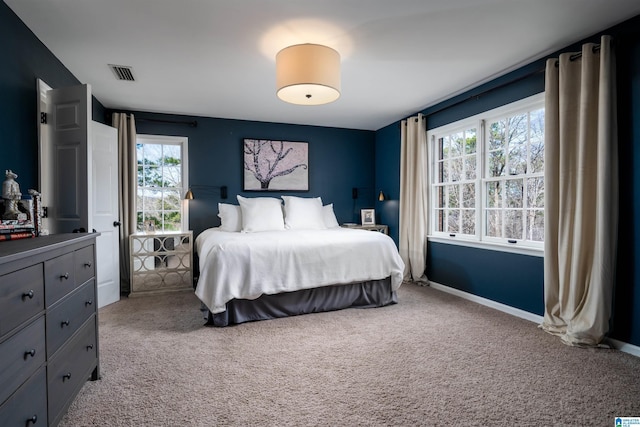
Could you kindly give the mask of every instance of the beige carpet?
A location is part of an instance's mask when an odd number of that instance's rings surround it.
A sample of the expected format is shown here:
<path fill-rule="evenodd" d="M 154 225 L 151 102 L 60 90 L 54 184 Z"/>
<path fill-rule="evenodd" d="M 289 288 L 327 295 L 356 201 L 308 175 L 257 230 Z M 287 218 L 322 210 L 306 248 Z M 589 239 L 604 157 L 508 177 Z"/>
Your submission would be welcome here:
<path fill-rule="evenodd" d="M 125 299 L 100 310 L 100 348 L 102 380 L 85 384 L 60 426 L 363 426 L 470 425 L 483 426 L 613 426 L 615 416 L 640 416 L 640 358 L 613 350 L 582 349 L 566 346 L 531 323 L 436 290 L 407 283 L 399 289 L 399 304 L 377 309 L 353 309 L 244 324 L 226 328 L 204 327 L 197 298 L 191 293 Z"/>

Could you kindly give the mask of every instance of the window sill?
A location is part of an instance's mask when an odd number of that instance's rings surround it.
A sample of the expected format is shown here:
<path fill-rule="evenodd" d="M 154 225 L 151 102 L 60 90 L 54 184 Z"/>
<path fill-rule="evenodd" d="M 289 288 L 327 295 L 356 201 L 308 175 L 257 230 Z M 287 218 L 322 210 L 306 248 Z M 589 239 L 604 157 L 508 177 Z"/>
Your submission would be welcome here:
<path fill-rule="evenodd" d="M 431 236 L 427 236 L 428 241 L 439 243 L 470 247 L 488 250 L 498 251 L 518 254 L 531 256 L 544 257 L 544 250 L 540 248 L 527 247 L 508 244 L 491 243 L 467 240 L 458 240 L 450 238 Z"/>

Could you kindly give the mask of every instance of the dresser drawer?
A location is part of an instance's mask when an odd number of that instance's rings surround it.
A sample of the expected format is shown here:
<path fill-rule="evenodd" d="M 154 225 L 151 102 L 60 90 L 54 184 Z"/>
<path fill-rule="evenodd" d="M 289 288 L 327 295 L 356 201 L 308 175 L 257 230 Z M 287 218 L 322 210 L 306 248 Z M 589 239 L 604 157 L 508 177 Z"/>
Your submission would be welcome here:
<path fill-rule="evenodd" d="M 0 419 L 3 427 L 48 426 L 48 420 L 47 414 L 46 377 L 45 369 L 43 366 L 34 376 L 14 393 L 5 403 L 0 406 Z"/>
<path fill-rule="evenodd" d="M 0 276 L 0 338 L 23 322 L 32 317 L 44 309 L 44 292 L 43 269 L 42 262 L 32 266 L 7 274 Z"/>
<path fill-rule="evenodd" d="M 49 307 L 65 295 L 72 291 L 76 287 L 75 276 L 74 253 L 67 253 L 67 254 L 45 261 L 44 269 L 45 277 L 45 296 L 46 306 Z"/>
<path fill-rule="evenodd" d="M 44 317 L 41 317 L 36 320 L 11 337 L 0 344 L 0 361 L 2 361 L 2 368 L 0 371 L 0 403 L 7 399 L 11 393 L 36 371 L 45 362 L 45 324 Z"/>
<path fill-rule="evenodd" d="M 97 349 L 95 317 L 91 317 L 82 327 L 79 331 L 61 350 L 53 359 L 49 361 L 47 374 L 48 404 L 50 421 L 56 422 L 67 408 L 82 386 L 89 378 L 93 369 L 97 366 Z"/>
<path fill-rule="evenodd" d="M 81 284 L 94 277 L 95 273 L 94 246 L 92 245 L 75 251 L 74 257 L 76 278 L 77 284 Z"/>
<path fill-rule="evenodd" d="M 90 280 L 49 311 L 46 316 L 46 331 L 47 353 L 48 357 L 52 357 L 53 355 L 65 341 L 73 335 L 78 329 L 96 310 L 95 287 L 94 280 Z"/>

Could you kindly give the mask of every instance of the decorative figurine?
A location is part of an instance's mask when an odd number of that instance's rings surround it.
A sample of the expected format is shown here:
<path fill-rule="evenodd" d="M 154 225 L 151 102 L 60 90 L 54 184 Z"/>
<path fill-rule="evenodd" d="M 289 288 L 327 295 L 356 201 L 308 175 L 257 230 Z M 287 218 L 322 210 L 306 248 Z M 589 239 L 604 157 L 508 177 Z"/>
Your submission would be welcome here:
<path fill-rule="evenodd" d="M 3 220 L 17 220 L 20 213 L 18 206 L 18 202 L 21 198 L 22 195 L 20 191 L 19 184 L 14 180 L 19 176 L 10 170 L 6 170 L 5 173 L 6 178 L 2 186 L 2 197 L 5 201 L 5 211 L 2 217 Z"/>

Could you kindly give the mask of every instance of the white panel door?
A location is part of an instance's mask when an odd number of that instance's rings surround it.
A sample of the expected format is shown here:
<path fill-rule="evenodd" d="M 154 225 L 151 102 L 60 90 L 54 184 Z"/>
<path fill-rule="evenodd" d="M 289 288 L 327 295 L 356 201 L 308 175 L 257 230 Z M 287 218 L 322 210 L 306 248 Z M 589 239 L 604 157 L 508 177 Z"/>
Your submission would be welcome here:
<path fill-rule="evenodd" d="M 89 85 L 80 85 L 70 87 L 48 90 L 47 97 L 50 116 L 47 120 L 49 150 L 46 150 L 50 156 L 49 163 L 45 169 L 49 175 L 40 177 L 48 182 L 48 188 L 52 193 L 45 196 L 42 204 L 48 208 L 48 218 L 47 225 L 51 234 L 79 231 L 89 231 L 93 228 L 92 219 L 89 214 L 91 210 L 90 201 L 88 197 L 89 178 L 91 174 L 91 164 L 89 157 L 91 109 L 91 90 Z"/>
<path fill-rule="evenodd" d="M 98 308 L 120 300 L 119 234 L 118 175 L 118 136 L 116 128 L 93 121 L 91 125 L 92 129 L 91 154 L 92 170 L 90 198 L 92 207 L 93 227 L 100 234 L 96 241 L 96 251 L 98 255 L 97 271 Z"/>
<path fill-rule="evenodd" d="M 96 231 L 101 233 L 96 240 L 96 277 L 98 289 L 98 307 L 103 306 L 118 300 L 120 295 L 119 258 L 118 201 L 117 129 L 91 121 L 91 85 L 81 85 L 56 89 L 51 89 L 43 82 L 39 81 L 39 111 L 47 113 L 47 124 L 40 124 L 40 191 L 42 195 L 42 205 L 47 208 L 48 217 L 42 222 L 49 234 Z"/>

